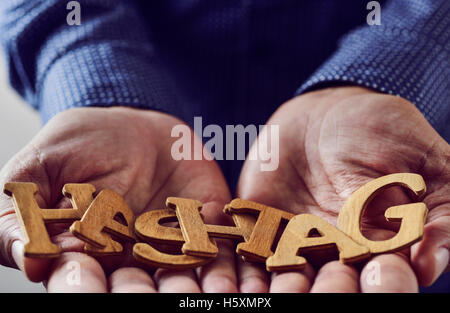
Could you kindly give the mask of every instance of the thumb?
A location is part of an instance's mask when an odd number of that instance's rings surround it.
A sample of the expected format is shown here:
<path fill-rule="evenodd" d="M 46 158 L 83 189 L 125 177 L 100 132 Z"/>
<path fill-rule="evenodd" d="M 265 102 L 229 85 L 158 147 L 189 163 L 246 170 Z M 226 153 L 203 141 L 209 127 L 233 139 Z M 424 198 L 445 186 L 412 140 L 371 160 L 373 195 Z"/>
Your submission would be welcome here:
<path fill-rule="evenodd" d="M 39 282 L 45 279 L 51 263 L 50 259 L 34 259 L 24 257 L 24 249 L 26 242 L 26 238 L 23 231 L 18 217 L 14 209 L 13 201 L 10 197 L 3 193 L 3 186 L 8 182 L 21 181 L 23 182 L 35 180 L 40 186 L 46 185 L 46 174 L 40 163 L 33 155 L 36 155 L 25 148 L 6 164 L 2 169 L 0 173 L 0 264 L 22 270 L 28 279 L 34 282 Z M 41 206 L 44 201 L 42 197 L 38 196 L 36 199 Z"/>
<path fill-rule="evenodd" d="M 434 283 L 439 277 L 443 273 L 449 269 L 449 259 L 450 255 L 449 251 L 450 245 L 450 216 L 442 216 L 425 225 L 423 240 L 412 246 L 411 251 L 411 262 L 419 281 L 419 284 L 423 286 L 428 286 Z M 449 210 L 447 207 L 447 213 Z"/>
<path fill-rule="evenodd" d="M 24 272 L 24 273 L 28 279 L 34 282 L 40 282 L 45 279 L 51 263 L 51 260 L 47 259 L 33 259 L 24 257 L 24 248 L 25 240 L 21 229 L 20 224 L 14 211 L 6 210 L 9 212 L 0 216 L 0 263 L 3 265 L 19 269 Z"/>

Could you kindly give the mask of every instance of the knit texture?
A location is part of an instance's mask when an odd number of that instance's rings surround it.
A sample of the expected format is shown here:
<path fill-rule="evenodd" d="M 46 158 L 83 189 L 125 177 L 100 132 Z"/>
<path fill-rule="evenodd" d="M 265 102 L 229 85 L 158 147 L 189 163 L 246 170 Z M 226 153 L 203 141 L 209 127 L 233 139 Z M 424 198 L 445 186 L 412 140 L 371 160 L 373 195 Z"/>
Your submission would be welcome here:
<path fill-rule="evenodd" d="M 347 83 L 370 88 L 388 94 L 400 96 L 414 103 L 427 119 L 433 127 L 449 138 L 450 134 L 450 56 L 450 1 L 392 1 L 383 12 L 382 19 L 382 25 L 360 28 L 352 32 L 341 41 L 338 51 L 323 65 L 316 72 L 298 91 L 298 94 L 332 83 Z"/>
<path fill-rule="evenodd" d="M 12 86 L 34 107 L 40 110 L 44 123 L 59 112 L 75 107 L 120 105 L 159 110 L 175 115 L 191 123 L 194 115 L 202 115 L 205 123 L 263 124 L 279 105 L 296 94 L 336 84 L 351 84 L 365 86 L 386 93 L 402 96 L 415 104 L 433 126 L 448 140 L 450 136 L 449 73 L 450 2 L 445 0 L 411 0 L 381 1 L 381 26 L 367 26 L 366 2 L 358 0 L 336 1 L 331 0 L 309 1 L 280 0 L 238 1 L 220 1 L 170 0 L 160 1 L 130 0 L 81 0 L 82 26 L 69 26 L 66 21 L 68 0 L 15 0 L 0 2 L 2 44 L 7 56 Z"/>

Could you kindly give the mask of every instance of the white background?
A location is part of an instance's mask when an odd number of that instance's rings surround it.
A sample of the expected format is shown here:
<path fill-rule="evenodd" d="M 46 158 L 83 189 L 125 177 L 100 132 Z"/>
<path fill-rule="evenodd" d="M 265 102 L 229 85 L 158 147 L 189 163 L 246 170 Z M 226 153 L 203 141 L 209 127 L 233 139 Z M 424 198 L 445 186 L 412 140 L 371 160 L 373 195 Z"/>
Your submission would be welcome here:
<path fill-rule="evenodd" d="M 39 115 L 26 105 L 22 99 L 9 87 L 4 59 L 2 54 L 0 54 L 0 149 L 0 168 L 31 139 L 39 130 L 41 126 Z M 44 292 L 45 290 L 42 285 L 28 282 L 24 276 L 20 271 L 0 266 L 0 292 Z"/>

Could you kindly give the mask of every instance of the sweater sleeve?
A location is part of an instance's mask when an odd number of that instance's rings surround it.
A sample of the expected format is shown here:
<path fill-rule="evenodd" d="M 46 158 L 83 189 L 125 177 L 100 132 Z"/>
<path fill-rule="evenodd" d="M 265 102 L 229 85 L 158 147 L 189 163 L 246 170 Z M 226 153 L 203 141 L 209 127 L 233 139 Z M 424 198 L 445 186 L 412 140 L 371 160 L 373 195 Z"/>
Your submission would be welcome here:
<path fill-rule="evenodd" d="M 381 25 L 362 26 L 349 33 L 341 39 L 338 50 L 298 89 L 297 94 L 333 85 L 357 85 L 367 87 L 385 93 L 400 96 L 414 103 L 434 128 L 446 137 L 450 138 L 450 0 L 395 0 L 387 3 L 381 10 Z"/>
<path fill-rule="evenodd" d="M 151 35 L 133 0 L 86 0 L 74 1 L 80 4 L 81 12 L 81 25 L 68 25 L 67 16 L 71 11 L 67 1 L 53 0 L 4 0 L 0 5 L 0 27 L 3 49 L 7 59 L 11 85 L 35 108 L 39 110 L 44 123 L 59 112 L 75 107 L 92 106 L 126 106 L 158 110 L 177 115 L 181 108 L 177 105 L 170 79 L 168 78 L 151 42 Z"/>

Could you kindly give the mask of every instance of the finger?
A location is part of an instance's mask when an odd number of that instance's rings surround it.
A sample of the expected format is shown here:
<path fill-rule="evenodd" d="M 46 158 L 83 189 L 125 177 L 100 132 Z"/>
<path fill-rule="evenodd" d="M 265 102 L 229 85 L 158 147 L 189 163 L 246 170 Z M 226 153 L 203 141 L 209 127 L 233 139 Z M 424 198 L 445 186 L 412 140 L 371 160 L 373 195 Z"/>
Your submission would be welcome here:
<path fill-rule="evenodd" d="M 39 191 L 35 196 L 36 201 L 40 207 L 45 207 L 45 202 L 44 198 L 48 198 L 49 194 L 47 175 L 44 168 L 36 159 L 36 153 L 27 148 L 20 152 L 3 167 L 0 173 L 0 185 L 2 188 L 0 191 L 0 264 L 7 266 L 18 268 L 23 271 L 28 279 L 34 282 L 40 282 L 48 276 L 48 272 L 52 262 L 50 259 L 44 259 L 28 258 L 24 257 L 24 245 L 26 241 L 14 208 L 12 199 L 2 192 L 4 184 L 8 182 L 21 181 L 23 182 L 32 181 L 39 186 Z"/>
<path fill-rule="evenodd" d="M 342 264 L 338 261 L 332 261 L 322 266 L 318 272 L 311 290 L 312 293 L 329 293 L 333 292 L 340 293 L 354 293 L 359 291 L 359 275 L 358 271 L 354 268 L 350 266 Z"/>
<path fill-rule="evenodd" d="M 219 254 L 213 262 L 212 264 L 208 264 L 199 271 L 200 283 L 197 280 L 197 276 L 195 272 L 191 270 L 178 271 L 163 269 L 158 269 L 155 273 L 154 278 L 158 286 L 159 292 L 177 293 L 188 292 L 188 293 L 201 292 L 200 284 L 201 286 L 205 292 L 236 292 L 236 278 L 234 266 L 234 259 L 232 255 L 231 245 L 225 241 L 221 241 L 219 247 Z"/>
<path fill-rule="evenodd" d="M 266 293 L 269 291 L 269 287 L 270 281 L 269 276 L 263 264 L 252 263 L 248 262 L 244 262 L 240 256 L 238 256 L 237 264 L 239 284 L 239 288 L 240 292 L 245 293 Z"/>
<path fill-rule="evenodd" d="M 309 291 L 311 286 L 311 282 L 314 277 L 314 271 L 311 265 L 307 264 L 306 268 L 301 271 L 277 273 L 273 275 L 270 287 L 270 293 L 305 293 Z"/>
<path fill-rule="evenodd" d="M 361 292 L 388 292 L 403 293 L 418 292 L 418 283 L 415 275 L 405 256 L 397 254 L 387 254 L 374 257 L 369 263 L 365 265 L 361 273 L 360 280 Z"/>
<path fill-rule="evenodd" d="M 121 268 L 112 273 L 108 279 L 109 287 L 110 292 L 115 293 L 157 293 L 156 287 L 152 279 L 148 273 L 142 269 L 136 268 L 128 267 L 126 268 Z"/>
<path fill-rule="evenodd" d="M 218 293 L 237 292 L 237 279 L 234 254 L 234 246 L 231 240 L 222 240 L 216 239 L 219 251 L 218 254 L 214 261 L 206 265 L 198 270 L 198 275 L 200 284 L 204 292 Z M 217 225 L 230 225 L 231 221 L 230 218 L 222 213 L 225 202 L 221 202 L 211 201 L 203 205 L 202 211 L 205 223 Z"/>
<path fill-rule="evenodd" d="M 233 242 L 226 240 L 217 240 L 219 251 L 218 255 L 214 261 L 200 268 L 198 276 L 203 291 L 209 293 L 234 293 L 238 292 L 237 285 L 237 279 L 235 269 L 233 246 Z"/>
<path fill-rule="evenodd" d="M 47 284 L 46 283 L 48 292 L 77 292 L 96 293 L 107 292 L 107 281 L 102 268 L 98 262 L 93 258 L 85 254 L 76 252 L 65 252 L 53 264 Z"/>
<path fill-rule="evenodd" d="M 1 264 L 19 269 L 24 272 L 27 278 L 31 281 L 36 282 L 40 282 L 46 278 L 52 261 L 51 259 L 24 258 L 24 244 L 25 240 L 24 238 L 15 214 L 8 214 L 0 217 L 0 240 Z"/>
<path fill-rule="evenodd" d="M 427 286 L 432 285 L 442 273 L 449 269 L 450 230 L 450 216 L 442 216 L 427 224 L 425 226 L 423 239 L 411 247 L 411 263 L 417 275 L 420 285 Z"/>
<path fill-rule="evenodd" d="M 154 279 L 158 287 L 158 291 L 162 293 L 200 293 L 201 291 L 200 287 L 197 281 L 194 271 L 190 270 L 179 270 L 179 271 L 163 269 L 159 269 L 155 272 Z"/>

